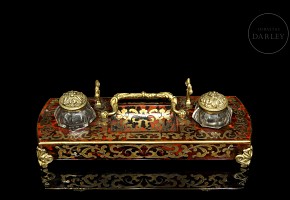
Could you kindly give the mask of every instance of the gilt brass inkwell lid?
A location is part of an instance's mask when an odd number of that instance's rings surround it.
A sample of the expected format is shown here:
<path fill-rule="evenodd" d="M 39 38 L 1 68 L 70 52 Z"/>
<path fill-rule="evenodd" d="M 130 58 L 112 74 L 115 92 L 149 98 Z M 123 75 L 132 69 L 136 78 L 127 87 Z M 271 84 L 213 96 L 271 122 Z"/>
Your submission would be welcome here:
<path fill-rule="evenodd" d="M 232 113 L 232 109 L 228 106 L 228 102 L 227 98 L 223 95 L 215 91 L 210 91 L 200 96 L 197 103 L 195 107 L 195 110 L 192 115 L 193 119 L 203 127 L 205 127 L 217 129 L 221 128 L 227 125 L 231 122 Z"/>
<path fill-rule="evenodd" d="M 212 112 L 216 112 L 220 111 L 224 109 L 228 106 L 228 102 L 227 98 L 223 95 L 219 93 L 214 91 L 211 91 L 204 94 L 199 98 L 198 103 L 202 109 L 203 108 L 206 111 Z"/>
<path fill-rule="evenodd" d="M 87 98 L 82 92 L 74 91 L 68 91 L 61 96 L 59 100 L 59 105 L 63 108 L 67 110 L 76 110 L 80 109 L 85 106 L 87 102 Z"/>

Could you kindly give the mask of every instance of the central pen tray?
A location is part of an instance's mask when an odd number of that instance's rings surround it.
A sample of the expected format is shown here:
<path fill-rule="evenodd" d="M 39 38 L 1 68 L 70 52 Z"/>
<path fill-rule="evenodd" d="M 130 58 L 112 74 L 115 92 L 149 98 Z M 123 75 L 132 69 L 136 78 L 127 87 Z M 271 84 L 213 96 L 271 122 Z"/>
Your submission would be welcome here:
<path fill-rule="evenodd" d="M 110 126 L 109 131 L 114 132 L 120 132 L 118 131 L 129 133 L 133 133 L 137 134 L 141 138 L 146 136 L 144 134 L 142 137 L 142 132 L 178 132 L 177 118 L 175 113 L 171 111 L 171 106 L 169 102 L 161 102 L 144 101 L 140 102 L 120 102 L 117 113 L 110 118 Z M 136 139 L 136 136 L 133 138 Z"/>

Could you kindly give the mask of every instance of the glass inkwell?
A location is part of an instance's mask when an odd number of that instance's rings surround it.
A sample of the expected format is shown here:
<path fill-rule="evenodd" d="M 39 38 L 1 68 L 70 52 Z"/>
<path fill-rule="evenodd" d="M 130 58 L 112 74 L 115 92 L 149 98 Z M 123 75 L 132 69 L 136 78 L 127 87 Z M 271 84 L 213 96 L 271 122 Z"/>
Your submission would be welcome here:
<path fill-rule="evenodd" d="M 75 91 L 68 91 L 61 96 L 59 100 L 59 105 L 56 109 L 54 113 L 54 115 L 59 126 L 63 128 L 67 128 L 74 131 L 75 130 L 80 129 L 86 127 L 96 118 L 96 114 L 94 110 L 89 103 L 86 96 L 81 92 Z"/>
<path fill-rule="evenodd" d="M 221 128 L 227 125 L 231 122 L 232 112 L 232 108 L 228 106 L 228 102 L 227 98 L 223 95 L 219 93 L 214 91 L 211 91 L 201 95 L 196 104 L 195 109 L 192 115 L 192 118 L 203 127 L 205 127 L 217 129 Z"/>

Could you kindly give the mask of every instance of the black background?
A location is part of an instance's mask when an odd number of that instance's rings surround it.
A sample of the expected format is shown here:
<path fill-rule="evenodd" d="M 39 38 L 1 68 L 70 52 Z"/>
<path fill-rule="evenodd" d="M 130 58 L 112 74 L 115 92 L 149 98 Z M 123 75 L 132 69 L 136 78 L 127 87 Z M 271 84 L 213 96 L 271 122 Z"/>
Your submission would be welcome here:
<path fill-rule="evenodd" d="M 23 73 L 22 82 L 25 86 L 25 106 L 28 105 L 29 117 L 23 117 L 25 129 L 22 133 L 21 141 L 25 154 L 24 161 L 20 168 L 26 172 L 19 172 L 19 165 L 12 164 L 13 169 L 18 181 L 12 181 L 15 190 L 24 189 L 25 194 L 48 197 L 64 194 L 70 196 L 85 198 L 87 194 L 112 196 L 116 194 L 120 197 L 133 198 L 144 196 L 149 198 L 153 195 L 158 194 L 169 197 L 174 194 L 181 195 L 180 199 L 199 194 L 205 197 L 209 195 L 215 195 L 246 196 L 253 192 L 276 192 L 284 186 L 280 182 L 281 176 L 280 171 L 286 170 L 285 166 L 279 163 L 283 158 L 283 137 L 279 135 L 272 112 L 276 94 L 284 89 L 287 82 L 286 63 L 289 59 L 289 43 L 278 53 L 271 55 L 265 55 L 258 52 L 251 46 L 248 40 L 248 28 L 252 20 L 261 13 L 272 12 L 279 15 L 289 24 L 289 19 L 285 12 L 278 6 L 269 6 L 254 8 L 249 5 L 242 7 L 233 5 L 230 9 L 222 5 L 210 9 L 206 6 L 202 7 L 186 5 L 180 6 L 137 6 L 133 9 L 130 5 L 124 9 L 116 6 L 99 7 L 89 12 L 63 7 L 59 9 L 39 9 L 26 13 L 28 17 L 21 21 L 24 25 L 20 48 L 22 65 L 21 69 L 16 73 Z M 246 190 L 238 191 L 223 191 L 209 192 L 187 191 L 100 191 L 79 193 L 56 191 L 43 191 L 37 162 L 35 149 L 37 145 L 36 124 L 39 113 L 48 99 L 52 97 L 59 97 L 65 92 L 71 90 L 81 91 L 88 96 L 94 96 L 94 83 L 97 78 L 101 84 L 101 96 L 112 96 L 119 92 L 155 92 L 168 91 L 177 96 L 185 96 L 185 81 L 187 77 L 191 79 L 194 95 L 200 95 L 211 90 L 217 91 L 227 96 L 232 95 L 236 96 L 243 102 L 251 116 L 253 129 L 252 141 L 254 149 L 254 154 L 251 166 L 251 175 Z"/>

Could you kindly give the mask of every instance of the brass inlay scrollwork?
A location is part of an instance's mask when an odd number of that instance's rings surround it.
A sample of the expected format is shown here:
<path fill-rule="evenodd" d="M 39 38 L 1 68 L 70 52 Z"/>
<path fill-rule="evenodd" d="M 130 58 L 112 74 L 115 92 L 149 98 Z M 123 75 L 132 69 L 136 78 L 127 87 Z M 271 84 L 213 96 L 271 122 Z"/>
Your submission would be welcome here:
<path fill-rule="evenodd" d="M 235 189 L 243 188 L 247 181 L 249 168 L 240 168 L 238 172 L 236 170 L 232 172 L 227 169 L 220 171 L 214 171 L 214 164 L 212 170 L 206 170 L 176 173 L 114 173 L 92 173 L 92 172 L 81 174 L 83 173 L 54 173 L 47 170 L 47 168 L 41 170 L 42 172 L 41 176 L 42 182 L 47 189 L 78 189 L 82 190 L 89 189 L 141 189 L 153 188 L 176 189 L 196 189 L 200 190 L 217 189 L 230 189 L 237 188 Z"/>
<path fill-rule="evenodd" d="M 102 127 L 96 126 L 94 126 L 90 127 L 91 131 L 87 130 L 85 130 L 73 133 L 68 134 L 64 134 L 64 132 L 58 131 L 54 131 L 56 130 L 51 127 L 48 127 L 48 126 L 41 129 L 42 135 L 41 139 L 43 140 L 56 141 L 60 141 L 65 140 L 72 141 L 80 139 L 97 140 L 102 140 L 104 136 L 105 137 L 111 140 L 115 139 L 118 137 L 116 135 L 110 134 L 106 131 L 108 130 Z"/>
<path fill-rule="evenodd" d="M 132 117 L 134 117 L 134 115 L 142 115 L 140 116 L 154 115 L 153 121 L 156 120 L 168 119 L 167 120 L 171 119 L 170 110 L 165 110 L 164 108 L 158 109 L 153 109 L 149 110 L 145 109 L 138 110 L 131 108 L 132 109 L 127 109 L 123 108 L 125 109 L 119 110 L 117 111 L 116 115 L 116 119 L 119 120 L 121 119 L 132 120 Z"/>
<path fill-rule="evenodd" d="M 209 188 L 222 187 L 222 188 L 226 187 L 227 180 L 228 176 L 227 174 L 217 174 L 211 175 L 207 177 L 206 177 L 201 174 L 198 175 L 190 175 L 195 179 L 193 179 L 194 181 L 189 182 L 191 183 L 187 183 L 191 186 L 189 187 L 194 187 L 205 188 L 203 187 Z"/>
<path fill-rule="evenodd" d="M 126 131 L 139 132 L 137 131 L 143 132 L 145 129 L 149 131 L 177 131 L 176 116 L 172 115 L 171 111 L 166 109 L 170 106 L 165 106 L 167 107 L 157 109 L 157 108 L 146 109 L 138 107 L 136 108 L 124 108 L 117 111 L 116 115 L 111 118 L 112 119 L 110 124 L 111 128 L 111 131 Z"/>
<path fill-rule="evenodd" d="M 50 172 L 49 172 L 47 168 L 43 168 L 45 169 L 42 169 L 42 173 L 46 174 L 41 176 L 42 182 L 46 187 L 50 185 L 50 182 L 56 178 L 56 175 L 54 173 Z"/>
<path fill-rule="evenodd" d="M 240 172 L 235 173 L 233 177 L 238 180 L 239 180 L 241 181 L 237 184 L 244 186 L 246 184 L 248 177 L 246 174 L 246 172 L 250 169 L 246 168 L 240 168 Z"/>
<path fill-rule="evenodd" d="M 235 157 L 236 161 L 237 162 L 242 165 L 240 166 L 242 167 L 246 167 L 250 165 L 251 159 L 253 154 L 253 150 L 252 146 L 248 148 L 243 150 L 243 154 L 239 155 L 238 155 Z"/>
<path fill-rule="evenodd" d="M 54 147 L 58 150 L 58 159 L 76 159 L 74 158 L 82 159 L 84 158 L 95 159 L 99 158 L 104 159 L 110 158 L 119 159 L 134 159 L 139 158 L 154 159 L 152 158 L 160 159 L 164 159 L 171 158 L 175 159 L 180 158 L 187 158 L 191 159 L 200 158 L 207 156 L 218 158 L 225 158 L 230 157 L 233 150 L 234 150 L 233 145 L 229 144 L 196 144 L 198 145 L 190 144 L 186 145 L 186 144 L 181 145 L 169 144 L 118 144 L 106 145 L 108 144 L 100 145 L 91 145 L 87 144 L 81 145 L 62 145 Z"/>
<path fill-rule="evenodd" d="M 53 157 L 46 152 L 46 150 L 39 147 L 37 147 L 37 155 L 38 161 L 40 166 L 44 168 L 47 168 L 48 164 L 52 162 L 53 161 Z"/>
<path fill-rule="evenodd" d="M 149 133 L 126 133 L 126 139 L 129 140 L 144 140 L 144 139 L 148 140 L 148 139 L 152 140 L 161 139 L 161 133 L 157 132 L 151 132 L 153 133 L 147 132 Z"/>
<path fill-rule="evenodd" d="M 232 151 L 234 150 L 233 145 L 221 144 L 215 144 L 217 145 L 211 144 L 205 144 L 195 145 L 191 144 L 189 145 L 183 145 L 181 146 L 183 154 L 184 153 L 192 153 L 191 157 L 193 158 L 198 157 L 205 157 L 206 155 L 210 155 L 211 157 L 215 157 L 215 158 L 219 157 L 220 158 L 225 157 L 223 158 L 230 157 Z"/>
<path fill-rule="evenodd" d="M 169 92 L 151 93 L 147 93 L 143 91 L 144 92 L 138 93 L 118 93 L 111 98 L 110 103 L 112 108 L 112 112 L 109 112 L 105 111 L 101 112 L 101 116 L 104 118 L 106 118 L 108 117 L 116 114 L 118 110 L 118 101 L 121 99 L 145 99 L 143 98 L 150 99 L 163 99 L 165 98 L 170 100 L 171 102 L 171 108 L 173 112 L 177 114 L 180 118 L 184 118 L 186 116 L 186 112 L 183 110 L 178 110 L 176 109 L 177 103 L 177 98 L 170 93 Z"/>
<path fill-rule="evenodd" d="M 70 188 L 89 189 L 96 189 L 100 188 L 107 189 L 119 189 L 142 188 L 165 188 L 186 189 L 217 188 L 226 188 L 228 175 L 226 174 L 214 174 L 210 175 L 194 174 L 175 174 L 177 173 L 169 174 L 164 173 L 152 174 L 129 174 L 90 174 L 84 175 L 62 174 L 61 177 L 61 181 L 65 186 L 65 188 L 72 189 Z"/>
<path fill-rule="evenodd" d="M 97 158 L 98 153 L 99 154 L 103 155 L 107 155 L 106 150 L 104 150 L 108 147 L 106 145 L 102 145 L 100 148 L 99 145 L 73 145 L 71 146 L 67 145 L 63 145 L 61 146 L 57 146 L 54 148 L 58 149 L 58 158 L 62 159 L 75 158 L 79 158 L 79 157 L 83 158 L 87 158 L 92 159 Z"/>
<path fill-rule="evenodd" d="M 70 140 L 68 141 L 80 139 L 95 140 L 102 140 L 104 137 L 110 140 L 119 140 L 123 138 L 132 138 L 132 134 L 130 132 L 126 133 L 121 133 L 120 135 L 114 134 L 109 134 L 105 128 L 97 126 L 91 126 L 90 131 L 85 130 L 74 134 L 65 134 L 60 131 L 56 131 L 52 126 L 46 126 L 39 130 L 42 132 L 41 139 L 42 140 L 55 141 Z M 245 135 L 238 134 L 232 130 L 227 130 L 221 133 L 213 131 L 214 132 L 207 132 L 203 130 L 197 130 L 191 126 L 180 126 L 180 133 L 176 132 L 163 132 L 158 134 L 162 135 L 160 139 L 167 139 L 171 140 L 173 139 L 177 141 L 180 140 L 185 140 L 189 141 L 194 140 L 194 141 L 199 140 L 203 140 L 222 139 L 220 140 L 228 139 L 232 140 L 233 139 L 245 139 Z M 152 134 L 149 132 L 142 132 L 144 138 L 149 138 Z M 122 130 L 121 126 L 118 128 Z M 149 136 L 145 135 L 149 134 Z"/>
<path fill-rule="evenodd" d="M 177 158 L 184 157 L 183 153 L 177 151 L 179 150 L 178 146 L 174 145 L 146 145 L 140 144 L 142 145 L 111 145 L 110 148 L 110 154 L 111 152 L 110 158 L 150 158 L 148 159 L 157 158 Z"/>

